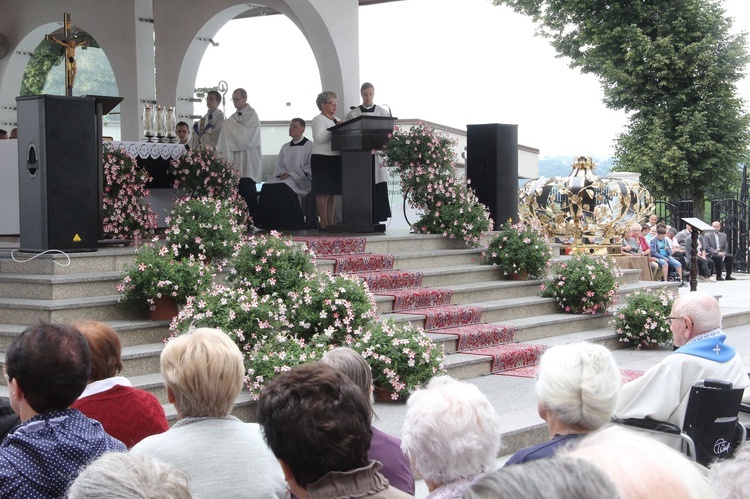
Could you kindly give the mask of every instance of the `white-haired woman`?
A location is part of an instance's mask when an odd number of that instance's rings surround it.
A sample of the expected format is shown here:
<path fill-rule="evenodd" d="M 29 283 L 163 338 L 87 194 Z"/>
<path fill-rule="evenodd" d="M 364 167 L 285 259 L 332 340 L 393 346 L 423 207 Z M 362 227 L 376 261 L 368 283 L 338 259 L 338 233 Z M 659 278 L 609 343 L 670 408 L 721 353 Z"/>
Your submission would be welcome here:
<path fill-rule="evenodd" d="M 402 435 L 402 448 L 410 457 L 413 470 L 422 476 L 430 492 L 427 499 L 444 499 L 458 497 L 485 473 L 494 469 L 496 457 L 501 445 L 499 418 L 494 408 L 486 397 L 476 386 L 455 380 L 447 376 L 432 378 L 426 388 L 417 391 L 410 397 Z"/>
<path fill-rule="evenodd" d="M 537 397 L 537 406 L 540 417 L 546 421 L 549 429 L 550 440 L 534 446 L 519 450 L 507 461 L 506 466 L 551 457 L 562 447 L 570 442 L 607 424 L 612 416 L 619 396 L 621 381 L 619 371 L 612 355 L 604 346 L 587 343 L 576 343 L 551 347 L 543 355 L 540 361 L 535 390 Z"/>
<path fill-rule="evenodd" d="M 184 469 L 188 473 L 193 496 L 200 498 L 216 497 L 224 499 L 253 497 L 282 498 L 288 497 L 283 475 L 273 454 L 264 441 L 257 423 L 244 423 L 229 414 L 245 380 L 242 354 L 236 344 L 224 333 L 218 329 L 200 328 L 190 333 L 178 336 L 167 343 L 160 357 L 161 374 L 164 378 L 169 402 L 175 406 L 179 420 L 166 432 L 146 438 L 132 448 L 131 453 L 146 454 Z"/>

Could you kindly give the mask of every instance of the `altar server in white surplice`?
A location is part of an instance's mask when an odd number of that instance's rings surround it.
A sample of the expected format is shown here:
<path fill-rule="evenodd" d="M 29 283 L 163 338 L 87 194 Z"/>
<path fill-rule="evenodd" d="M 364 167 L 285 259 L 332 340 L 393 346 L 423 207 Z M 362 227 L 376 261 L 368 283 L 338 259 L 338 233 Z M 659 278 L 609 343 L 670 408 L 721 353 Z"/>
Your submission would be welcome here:
<path fill-rule="evenodd" d="M 382 157 L 379 153 L 375 153 L 374 158 L 373 207 L 373 224 L 385 220 L 391 216 L 390 202 L 388 196 L 388 171 Z M 390 117 L 391 113 L 383 108 L 374 104 L 374 86 L 368 82 L 364 82 L 361 87 L 362 105 L 353 108 L 346 116 L 347 121 L 363 115 L 368 116 Z"/>
<path fill-rule="evenodd" d="M 281 229 L 300 230 L 304 228 L 304 220 L 299 201 L 297 195 L 305 196 L 311 193 L 311 157 L 313 146 L 313 142 L 304 137 L 306 122 L 300 118 L 294 118 L 289 125 L 289 136 L 293 139 L 282 146 L 277 160 L 277 164 L 272 177 L 264 183 L 259 199 L 258 206 L 254 219 L 254 225 L 267 229 Z"/>
<path fill-rule="evenodd" d="M 217 147 L 218 140 L 224 121 L 224 114 L 218 107 L 221 103 L 222 97 L 218 91 L 213 90 L 208 92 L 206 99 L 206 103 L 208 108 L 207 112 L 201 120 L 193 124 L 193 134 L 189 145 L 193 148 L 208 146 Z"/>
<path fill-rule="evenodd" d="M 232 95 L 232 101 L 237 111 L 229 118 L 225 120 L 220 133 L 217 146 L 219 150 L 235 163 L 241 175 L 239 191 L 247 203 L 249 214 L 254 216 L 257 206 L 257 195 L 256 182 L 261 180 L 262 167 L 260 122 L 257 113 L 247 102 L 247 92 L 241 88 L 237 88 Z"/>

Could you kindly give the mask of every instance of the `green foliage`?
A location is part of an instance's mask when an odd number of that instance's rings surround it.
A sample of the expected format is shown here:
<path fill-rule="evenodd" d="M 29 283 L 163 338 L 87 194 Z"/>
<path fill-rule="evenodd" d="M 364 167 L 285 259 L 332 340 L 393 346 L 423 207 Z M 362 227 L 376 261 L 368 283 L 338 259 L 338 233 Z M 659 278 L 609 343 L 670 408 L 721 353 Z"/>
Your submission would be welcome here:
<path fill-rule="evenodd" d="M 500 267 L 504 275 L 513 274 L 525 269 L 531 277 L 543 276 L 552 257 L 552 252 L 550 247 L 540 230 L 520 222 L 516 224 L 502 224 L 495 235 L 482 253 L 480 263 L 489 264 Z"/>
<path fill-rule="evenodd" d="M 616 150 L 619 160 L 615 169 L 640 172 L 642 181 L 655 196 L 683 193 L 693 198 L 699 217 L 705 193 L 735 182 L 739 163 L 748 150 L 750 118 L 743 110 L 743 102 L 737 95 L 736 83 L 743 77 L 742 69 L 749 61 L 745 33 L 734 35 L 730 34 L 731 20 L 727 19 L 720 2 L 713 0 L 676 0 L 668 2 L 613 2 L 602 0 L 493 0 L 495 4 L 507 5 L 537 21 L 540 34 L 550 39 L 558 54 L 570 58 L 570 66 L 597 75 L 603 87 L 605 105 L 630 113 L 627 131 L 618 137 Z"/>
<path fill-rule="evenodd" d="M 64 49 L 59 45 L 50 41 L 42 40 L 35 50 L 26 67 L 21 85 L 20 95 L 36 95 L 44 93 L 61 95 L 65 93 L 65 66 L 63 62 Z M 76 49 L 77 74 L 74 83 L 74 95 L 119 95 L 113 71 L 104 51 L 100 49 L 96 41 L 88 35 L 83 35 L 88 45 L 81 46 Z"/>
<path fill-rule="evenodd" d="M 606 313 L 608 307 L 616 301 L 619 284 L 617 278 L 620 274 L 618 268 L 613 260 L 606 256 L 593 256 L 585 254 L 574 254 L 569 260 L 554 267 L 552 278 L 550 282 L 542 285 L 542 296 L 555 298 L 558 305 L 565 312 L 589 314 L 600 313 Z"/>
<path fill-rule="evenodd" d="M 629 294 L 627 298 L 627 305 L 614 312 L 614 318 L 611 322 L 620 337 L 620 341 L 630 342 L 639 349 L 645 346 L 662 345 L 669 346 L 673 340 L 668 319 L 674 300 L 674 295 L 669 291 L 664 289 L 658 290 L 642 289 Z"/>
<path fill-rule="evenodd" d="M 291 238 L 281 236 L 277 231 L 272 231 L 267 235 L 255 235 L 244 243 L 241 248 L 231 259 L 227 281 L 241 286 L 254 288 L 259 294 L 275 294 L 283 296 L 290 291 L 301 289 L 306 282 L 309 276 L 315 273 L 315 259 L 313 255 L 305 244 L 296 242 Z"/>

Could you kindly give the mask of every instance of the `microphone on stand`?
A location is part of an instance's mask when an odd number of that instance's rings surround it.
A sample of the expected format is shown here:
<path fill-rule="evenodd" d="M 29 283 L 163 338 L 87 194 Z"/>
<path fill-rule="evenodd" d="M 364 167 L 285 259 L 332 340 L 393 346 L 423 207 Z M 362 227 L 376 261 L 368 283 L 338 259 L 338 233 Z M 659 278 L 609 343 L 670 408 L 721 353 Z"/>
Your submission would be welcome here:
<path fill-rule="evenodd" d="M 380 104 L 380 107 L 384 107 L 388 109 L 389 112 L 389 116 L 392 117 L 392 111 L 389 105 L 387 104 Z"/>
<path fill-rule="evenodd" d="M 353 110 L 357 108 L 359 106 L 350 106 L 350 110 Z"/>

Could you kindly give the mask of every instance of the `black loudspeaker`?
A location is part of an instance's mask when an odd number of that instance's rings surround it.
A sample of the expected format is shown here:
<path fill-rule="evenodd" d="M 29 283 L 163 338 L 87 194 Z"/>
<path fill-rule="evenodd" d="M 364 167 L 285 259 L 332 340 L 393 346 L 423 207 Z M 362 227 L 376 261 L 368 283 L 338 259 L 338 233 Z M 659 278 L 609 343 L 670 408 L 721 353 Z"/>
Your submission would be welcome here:
<path fill-rule="evenodd" d="M 474 189 L 479 200 L 488 207 L 496 226 L 506 223 L 510 218 L 514 223 L 518 221 L 518 126 L 505 124 L 480 124 L 478 125 L 467 125 L 467 154 L 466 169 L 467 177 L 471 182 L 470 186 Z"/>
<path fill-rule="evenodd" d="M 47 95 L 17 97 L 20 219 L 20 247 L 21 251 L 38 252 L 54 249 L 70 252 L 96 251 L 99 225 L 99 178 L 97 154 L 97 129 L 95 99 L 87 97 L 71 97 Z"/>

